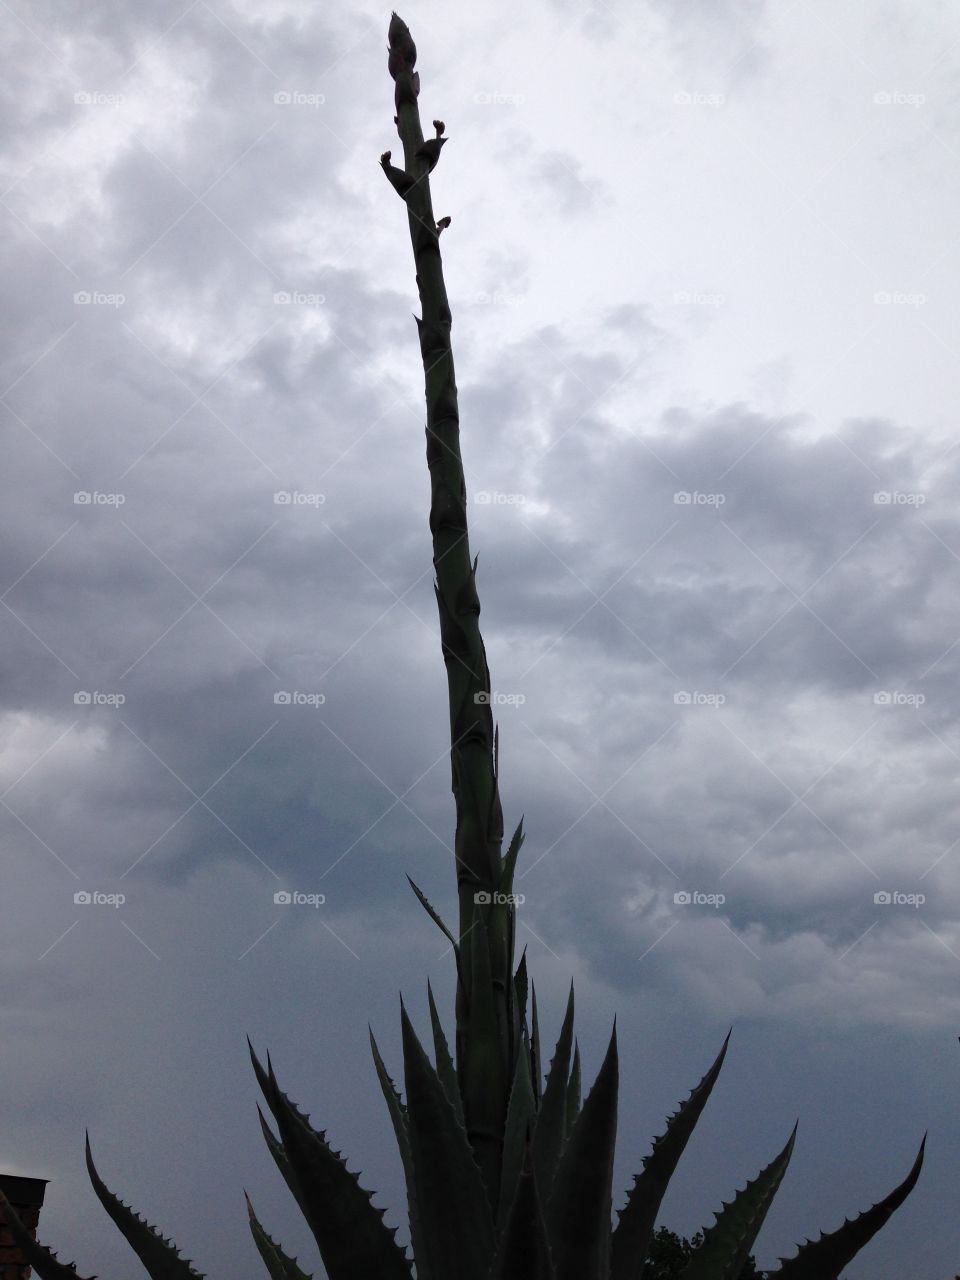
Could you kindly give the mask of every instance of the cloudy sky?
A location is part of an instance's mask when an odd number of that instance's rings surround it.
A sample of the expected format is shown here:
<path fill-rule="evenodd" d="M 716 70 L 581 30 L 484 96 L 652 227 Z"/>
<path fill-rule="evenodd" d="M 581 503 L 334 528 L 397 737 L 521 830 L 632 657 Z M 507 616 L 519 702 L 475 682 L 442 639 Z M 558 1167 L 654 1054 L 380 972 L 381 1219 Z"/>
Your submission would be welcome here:
<path fill-rule="evenodd" d="M 594 1073 L 616 1012 L 624 1061 L 616 1185 L 625 1189 L 653 1137 L 735 1027 L 725 1071 L 663 1207 L 667 1225 L 689 1234 L 779 1150 L 799 1115 L 797 1151 L 757 1247 L 761 1266 L 875 1201 L 904 1176 L 927 1128 L 928 1160 L 915 1194 L 849 1270 L 850 1280 L 946 1280 L 960 1265 L 956 1191 L 960 1154 L 960 536 L 957 434 L 960 13 L 947 3 L 567 0 L 464 10 L 430 1 L 402 12 L 418 44 L 423 119 L 442 116 L 450 139 L 432 182 L 451 301 L 474 550 L 500 729 L 505 821 L 526 817 L 520 928 L 552 1038 L 573 975 L 587 1072 Z M 272 1055 L 282 1083 L 345 1150 L 401 1225 L 401 1173 L 366 1042 L 369 1019 L 391 1066 L 399 1066 L 398 991 L 423 1022 L 427 973 L 451 1010 L 451 960 L 405 884 L 408 871 L 448 915 L 455 904 L 445 685 L 433 602 L 415 283 L 405 216 L 377 163 L 396 138 L 385 52 L 389 9 L 294 0 L 8 1 L 2 4 L 2 488 L 0 508 L 1 1169 L 50 1179 L 41 1233 L 56 1250 L 109 1280 L 137 1266 L 88 1186 L 81 1153 L 87 1126 L 104 1179 L 174 1238 L 212 1278 L 261 1276 L 242 1206 L 245 1185 L 268 1229 L 320 1275 L 307 1231 L 262 1145 L 244 1036 Z M 323 906 L 274 904 L 282 890 L 324 895 Z"/>

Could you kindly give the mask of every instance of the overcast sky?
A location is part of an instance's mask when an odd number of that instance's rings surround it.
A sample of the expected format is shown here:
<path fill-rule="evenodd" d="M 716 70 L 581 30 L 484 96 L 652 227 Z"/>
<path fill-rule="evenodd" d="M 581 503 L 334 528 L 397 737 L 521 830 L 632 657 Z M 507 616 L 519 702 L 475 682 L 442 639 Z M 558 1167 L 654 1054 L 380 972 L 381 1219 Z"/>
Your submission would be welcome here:
<path fill-rule="evenodd" d="M 955 6 L 842 0 L 501 4 L 469 10 L 431 2 L 401 11 L 418 43 L 423 121 L 442 116 L 450 139 L 432 182 L 451 304 L 472 537 L 499 725 L 506 825 L 525 817 L 520 927 L 552 1042 L 573 975 L 586 1073 L 593 1077 L 616 1012 L 623 1060 L 616 1206 L 653 1138 L 735 1028 L 723 1075 L 664 1204 L 665 1223 L 689 1235 L 780 1149 L 799 1115 L 795 1157 L 756 1248 L 762 1266 L 869 1205 L 902 1180 L 928 1128 L 928 1160 L 915 1193 L 849 1270 L 850 1280 L 946 1280 L 960 1265 L 956 1196 L 960 1149 L 960 519 L 957 512 L 960 15 Z M 261 1276 L 241 1197 L 245 1185 L 267 1229 L 319 1276 L 309 1234 L 262 1144 L 244 1035 L 272 1056 L 282 1084 L 345 1151 L 406 1237 L 399 1160 L 369 1055 L 367 1020 L 397 1073 L 399 990 L 423 1027 L 427 973 L 452 1016 L 451 958 L 403 879 L 409 871 L 447 916 L 455 916 L 446 696 L 433 595 L 414 270 L 405 216 L 377 161 L 397 141 L 385 49 L 389 9 L 287 0 L 10 0 L 2 5 L 2 487 L 0 508 L 1 1170 L 50 1178 L 40 1235 L 84 1273 L 118 1280 L 138 1266 L 86 1182 L 84 1127 L 106 1182 L 179 1243 L 211 1278 Z M 325 895 L 322 906 L 274 904 L 278 891 Z"/>

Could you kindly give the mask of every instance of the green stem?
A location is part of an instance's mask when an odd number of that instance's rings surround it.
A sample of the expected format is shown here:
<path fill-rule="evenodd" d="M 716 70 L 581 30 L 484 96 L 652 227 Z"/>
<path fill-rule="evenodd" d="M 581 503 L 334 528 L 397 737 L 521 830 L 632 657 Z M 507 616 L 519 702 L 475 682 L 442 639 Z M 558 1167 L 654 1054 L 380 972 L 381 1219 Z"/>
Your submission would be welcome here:
<path fill-rule="evenodd" d="M 500 874 L 503 819 L 497 779 L 489 671 L 479 624 L 480 607 L 468 539 L 465 481 L 460 451 L 458 402 L 451 342 L 451 319 L 428 177 L 439 155 L 442 124 L 436 122 L 437 138 L 425 153 L 418 106 L 419 76 L 414 70 L 416 51 L 407 26 L 394 13 L 390 26 L 390 70 L 395 82 L 396 123 L 404 154 L 404 171 L 394 170 L 387 152 L 381 161 L 389 179 L 406 203 L 422 316 L 417 320 L 425 378 L 427 459 L 431 485 L 430 518 L 442 652 L 447 675 L 451 739 L 452 788 L 456 807 L 455 849 L 463 978 L 457 992 L 457 1064 L 468 1129 L 492 1202 L 496 1204 L 511 1053 L 510 1016 L 511 960 L 499 912 L 483 910 L 490 953 L 489 976 L 497 1018 L 470 1018 L 473 947 L 466 941 L 475 924 L 475 894 L 496 892 Z"/>

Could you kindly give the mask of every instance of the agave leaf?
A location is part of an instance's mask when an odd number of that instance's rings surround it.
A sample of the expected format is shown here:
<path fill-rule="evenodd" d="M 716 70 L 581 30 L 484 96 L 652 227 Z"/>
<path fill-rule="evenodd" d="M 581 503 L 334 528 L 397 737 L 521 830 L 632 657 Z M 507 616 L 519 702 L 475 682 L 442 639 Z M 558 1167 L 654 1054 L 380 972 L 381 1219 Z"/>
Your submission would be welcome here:
<path fill-rule="evenodd" d="M 542 1099 L 542 1059 L 539 1028 L 538 1011 L 534 984 L 531 979 L 530 988 L 531 992 L 532 1014 L 531 1041 L 531 1075 L 539 1110 Z"/>
<path fill-rule="evenodd" d="M 611 1185 L 617 1121 L 618 1061 L 615 1024 L 605 1058 L 561 1156 L 546 1209 L 547 1228 L 555 1264 L 557 1280 L 607 1280 L 603 1268 L 611 1226 Z"/>
<path fill-rule="evenodd" d="M 392 1079 L 387 1072 L 371 1029 L 370 1041 L 378 1077 L 388 1106 L 402 1160 L 407 1191 L 408 1213 L 412 1247 L 417 1264 L 418 1280 L 434 1280 L 425 1262 L 419 1211 L 416 1199 L 416 1190 L 411 1152 L 407 1111 Z"/>
<path fill-rule="evenodd" d="M 517 858 L 525 839 L 522 829 L 523 823 L 522 816 L 512 839 L 502 863 L 498 887 L 500 892 L 504 894 L 511 894 L 513 890 L 513 882 Z"/>
<path fill-rule="evenodd" d="M 526 947 L 523 952 L 514 977 L 514 1045 L 519 1046 L 524 1034 L 526 1027 L 528 984 L 528 978 L 526 960 Z"/>
<path fill-rule="evenodd" d="M 581 1067 L 578 1041 L 575 1041 L 572 1067 L 566 1095 L 565 1116 L 565 1133 L 570 1134 L 580 1110 L 581 1102 Z"/>
<path fill-rule="evenodd" d="M 349 1171 L 341 1156 L 328 1145 L 325 1132 L 314 1130 L 305 1114 L 280 1090 L 269 1059 L 266 1074 L 251 1048 L 254 1067 L 264 1095 L 277 1124 L 288 1169 L 288 1183 L 317 1242 L 329 1280 L 351 1280 L 361 1275 L 383 1280 L 411 1280 L 411 1264 L 394 1238 L 397 1230 L 386 1227 L 382 1211 L 371 1205 L 372 1194 L 361 1187 L 356 1174 Z"/>
<path fill-rule="evenodd" d="M 537 1126 L 534 1136 L 534 1159 L 538 1188 L 549 1204 L 553 1179 L 565 1140 L 566 1100 L 573 1035 L 574 1005 L 574 991 L 571 983 L 567 1006 L 556 1049 L 540 1102 Z"/>
<path fill-rule="evenodd" d="M 424 1262 L 432 1275 L 444 1278 L 457 1276 L 459 1280 L 486 1280 L 494 1249 L 494 1229 L 486 1190 L 465 1131 L 446 1096 L 438 1076 L 417 1037 L 403 1006 L 401 1012 L 408 1123 L 417 1203 L 421 1211 L 425 1253 Z"/>
<path fill-rule="evenodd" d="M 152 1280 L 202 1280 L 202 1274 L 196 1271 L 188 1260 L 181 1258 L 176 1247 L 107 1188 L 100 1177 L 93 1161 L 89 1138 L 87 1134 L 85 1149 L 86 1165 L 91 1182 L 97 1196 L 142 1263 Z"/>
<path fill-rule="evenodd" d="M 837 1280 L 842 1270 L 888 1220 L 910 1193 L 918 1180 L 923 1161 L 926 1138 L 925 1134 L 917 1156 L 908 1176 L 886 1197 L 833 1232 L 821 1235 L 816 1242 L 808 1241 L 800 1247 L 797 1255 L 790 1260 L 780 1259 L 782 1265 L 776 1270 L 767 1274 L 780 1280 Z"/>
<path fill-rule="evenodd" d="M 483 1176 L 492 1213 L 497 1205 L 503 1149 L 503 1133 L 508 1085 L 491 974 L 487 933 L 482 905 L 474 904 L 474 924 L 470 932 L 470 996 L 463 1075 L 463 1098 L 468 1138 Z"/>
<path fill-rule="evenodd" d="M 503 1230 L 513 1203 L 527 1150 L 530 1135 L 536 1123 L 536 1102 L 530 1077 L 529 1056 L 529 1047 L 525 1040 L 516 1059 L 514 1076 L 509 1099 L 505 1126 L 503 1158 L 498 1215 L 498 1228 Z"/>
<path fill-rule="evenodd" d="M 405 1169 L 408 1165 L 410 1154 L 409 1136 L 406 1109 L 402 1101 L 400 1094 L 386 1068 L 373 1035 L 372 1029 L 368 1028 L 372 1053 L 378 1077 L 386 1102 Z"/>
<path fill-rule="evenodd" d="M 741 1272 L 772 1201 L 784 1175 L 793 1150 L 797 1130 L 795 1125 L 788 1142 L 778 1156 L 736 1195 L 732 1202 L 724 1204 L 713 1226 L 705 1232 L 703 1243 L 693 1254 L 681 1275 L 681 1280 L 737 1280 Z"/>
<path fill-rule="evenodd" d="M 313 1280 L 297 1264 L 296 1259 L 288 1256 L 263 1228 L 256 1216 L 248 1195 L 244 1192 L 251 1231 L 258 1250 L 267 1268 L 272 1280 Z"/>
<path fill-rule="evenodd" d="M 408 874 L 407 876 L 408 881 L 422 906 L 434 922 L 449 940 L 454 949 L 455 953 L 459 954 L 459 945 L 457 940 L 424 894 Z"/>
<path fill-rule="evenodd" d="M 291 1192 L 296 1197 L 296 1185 L 294 1176 L 282 1144 L 271 1131 L 262 1111 L 258 1104 L 257 1109 L 262 1131 L 271 1154 Z"/>
<path fill-rule="evenodd" d="M 428 978 L 428 997 L 435 1052 L 436 1068 L 445 1092 L 459 1119 L 463 1124 L 463 1108 L 456 1071 L 435 1003 L 431 985 Z"/>
<path fill-rule="evenodd" d="M 67 1264 L 61 1263 L 53 1252 L 35 1240 L 32 1233 L 21 1222 L 13 1207 L 0 1190 L 0 1209 L 3 1213 L 6 1224 L 15 1244 L 37 1276 L 38 1280 L 81 1280 L 74 1263 Z M 88 1280 L 98 1280 L 95 1275 Z"/>
<path fill-rule="evenodd" d="M 675 1113 L 668 1119 L 665 1133 L 654 1140 L 652 1152 L 643 1160 L 643 1172 L 637 1175 L 612 1236 L 611 1249 L 611 1280 L 638 1280 L 642 1273 L 657 1215 L 669 1182 L 717 1079 L 726 1054 L 730 1036 L 729 1032 L 718 1055 L 708 1071 Z"/>
<path fill-rule="evenodd" d="M 495 1280 L 556 1280 L 546 1229 L 535 1181 L 530 1140 L 527 1133 L 516 1190 L 501 1240 L 497 1263 L 492 1274 Z"/>

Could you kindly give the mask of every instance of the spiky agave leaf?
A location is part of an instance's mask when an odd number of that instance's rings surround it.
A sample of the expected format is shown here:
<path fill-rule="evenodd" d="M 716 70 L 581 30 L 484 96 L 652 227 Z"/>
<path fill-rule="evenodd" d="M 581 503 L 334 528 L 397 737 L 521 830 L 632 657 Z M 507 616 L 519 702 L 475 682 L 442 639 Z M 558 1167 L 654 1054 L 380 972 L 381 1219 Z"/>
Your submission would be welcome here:
<path fill-rule="evenodd" d="M 458 983 L 462 986 L 464 980 L 459 943 L 426 896 L 408 874 L 407 879 L 419 902 L 430 917 L 449 941 L 453 950 L 458 978 Z"/>
<path fill-rule="evenodd" d="M 681 1280 L 737 1280 L 741 1272 L 788 1165 L 794 1146 L 797 1129 L 796 1124 L 787 1143 L 777 1157 L 737 1194 L 732 1202 L 724 1204 L 713 1226 L 704 1233 L 703 1243 L 694 1253 L 681 1275 Z"/>
<path fill-rule="evenodd" d="M 100 1177 L 94 1163 L 88 1134 L 85 1145 L 86 1167 L 96 1195 L 143 1265 L 152 1280 L 203 1280 L 202 1273 L 197 1272 L 188 1260 L 180 1257 L 179 1250 L 155 1228 L 109 1190 Z"/>
<path fill-rule="evenodd" d="M 608 1269 L 605 1263 L 611 1226 L 611 1185 L 617 1123 L 618 1067 L 616 1029 L 615 1024 L 603 1063 L 561 1155 L 546 1208 L 547 1228 L 558 1280 L 606 1280 Z"/>
<path fill-rule="evenodd" d="M 545 1223 L 534 1174 L 530 1136 L 528 1131 L 525 1137 L 518 1182 L 498 1250 L 498 1257 L 492 1273 L 494 1280 L 556 1280 Z"/>
<path fill-rule="evenodd" d="M 486 1190 L 465 1131 L 449 1102 L 436 1072 L 419 1042 L 405 1009 L 401 1004 L 401 1014 L 408 1125 L 417 1202 L 422 1221 L 426 1265 L 431 1274 L 443 1280 L 456 1275 L 459 1280 L 486 1280 L 494 1250 L 494 1227 Z"/>
<path fill-rule="evenodd" d="M 636 1176 L 625 1206 L 621 1211 L 611 1242 L 611 1280 L 640 1280 L 658 1212 L 669 1182 L 719 1075 L 728 1047 L 730 1036 L 729 1032 L 718 1055 L 708 1071 L 674 1114 L 669 1117 L 664 1134 L 654 1140 L 652 1151 L 643 1161 L 643 1172 Z"/>
<path fill-rule="evenodd" d="M 393 1081 L 386 1068 L 371 1029 L 370 1034 L 371 1047 L 378 1077 L 387 1104 L 401 1156 L 407 1192 L 408 1212 L 412 1247 L 417 1264 L 418 1280 L 433 1280 L 426 1258 L 416 1192 L 407 1110 Z"/>
<path fill-rule="evenodd" d="M 464 1117 L 456 1069 L 452 1059 L 432 991 L 431 985 L 428 978 L 428 999 L 434 1043 L 436 1070 L 449 1100 L 462 1124 Z"/>
<path fill-rule="evenodd" d="M 782 1266 L 767 1275 L 783 1280 L 837 1280 L 842 1270 L 884 1225 L 912 1191 L 918 1179 L 923 1162 L 926 1138 L 924 1134 L 916 1159 L 906 1178 L 886 1197 L 833 1232 L 821 1235 L 817 1241 L 807 1241 L 793 1259 L 780 1259 Z"/>
<path fill-rule="evenodd" d="M 286 1178 L 316 1240 L 330 1280 L 351 1280 L 360 1275 L 383 1280 L 411 1280 L 411 1264 L 395 1239 L 396 1229 L 389 1229 L 383 1220 L 384 1211 L 373 1207 L 372 1194 L 361 1187 L 357 1175 L 349 1171 L 341 1155 L 329 1146 L 325 1132 L 314 1130 L 305 1114 L 280 1090 L 269 1058 L 266 1073 L 251 1048 L 251 1056 L 257 1078 L 278 1128 L 287 1168 Z"/>
<path fill-rule="evenodd" d="M 527 1023 L 528 978 L 526 960 L 526 947 L 522 954 L 514 976 L 514 998 L 513 1002 L 514 1024 L 514 1045 L 519 1048 Z"/>
<path fill-rule="evenodd" d="M 540 1101 L 536 1130 L 534 1134 L 534 1161 L 538 1186 L 545 1199 L 549 1201 L 553 1179 L 565 1140 L 566 1102 L 573 1036 L 574 1006 L 574 990 L 571 982 L 566 1010 L 554 1055 Z"/>
<path fill-rule="evenodd" d="M 523 825 L 523 818 L 522 816 L 511 840 L 506 854 L 503 858 L 498 886 L 500 892 L 506 895 L 513 894 L 513 882 L 518 855 L 525 839 L 525 835 L 522 829 Z"/>
<path fill-rule="evenodd" d="M 539 1028 L 538 1009 L 536 997 L 535 986 L 531 978 L 530 987 L 531 1004 L 532 1008 L 530 1049 L 531 1055 L 531 1076 L 538 1105 L 538 1111 L 542 1100 L 542 1055 Z"/>
<path fill-rule="evenodd" d="M 581 1065 L 578 1041 L 575 1040 L 573 1059 L 566 1095 L 565 1106 L 565 1133 L 570 1134 L 580 1110 L 581 1102 Z"/>
<path fill-rule="evenodd" d="M 529 1046 L 524 1041 L 517 1056 L 505 1123 L 503 1157 L 497 1222 L 500 1229 L 504 1227 L 514 1200 L 530 1137 L 536 1122 L 536 1102 L 530 1077 Z"/>
<path fill-rule="evenodd" d="M 474 903 L 474 923 L 470 933 L 470 974 L 469 1005 L 466 1023 L 465 1052 L 462 1064 L 464 1107 L 468 1138 L 481 1171 L 492 1211 L 496 1210 L 503 1150 L 503 1135 L 509 1082 L 505 1077 L 505 1062 L 495 993 L 492 980 L 484 906 Z"/>
<path fill-rule="evenodd" d="M 272 1280 L 312 1280 L 311 1276 L 306 1273 L 298 1266 L 296 1258 L 288 1256 L 264 1229 L 257 1218 L 248 1194 L 244 1192 L 250 1228 L 258 1250 L 267 1268 Z"/>
<path fill-rule="evenodd" d="M 36 1273 L 38 1280 L 82 1280 L 77 1271 L 76 1263 L 64 1264 L 58 1260 L 56 1254 L 35 1240 L 31 1232 L 25 1227 L 2 1191 L 0 1191 L 0 1204 L 7 1226 L 16 1246 Z M 88 1280 L 98 1280 L 94 1274 Z"/>

